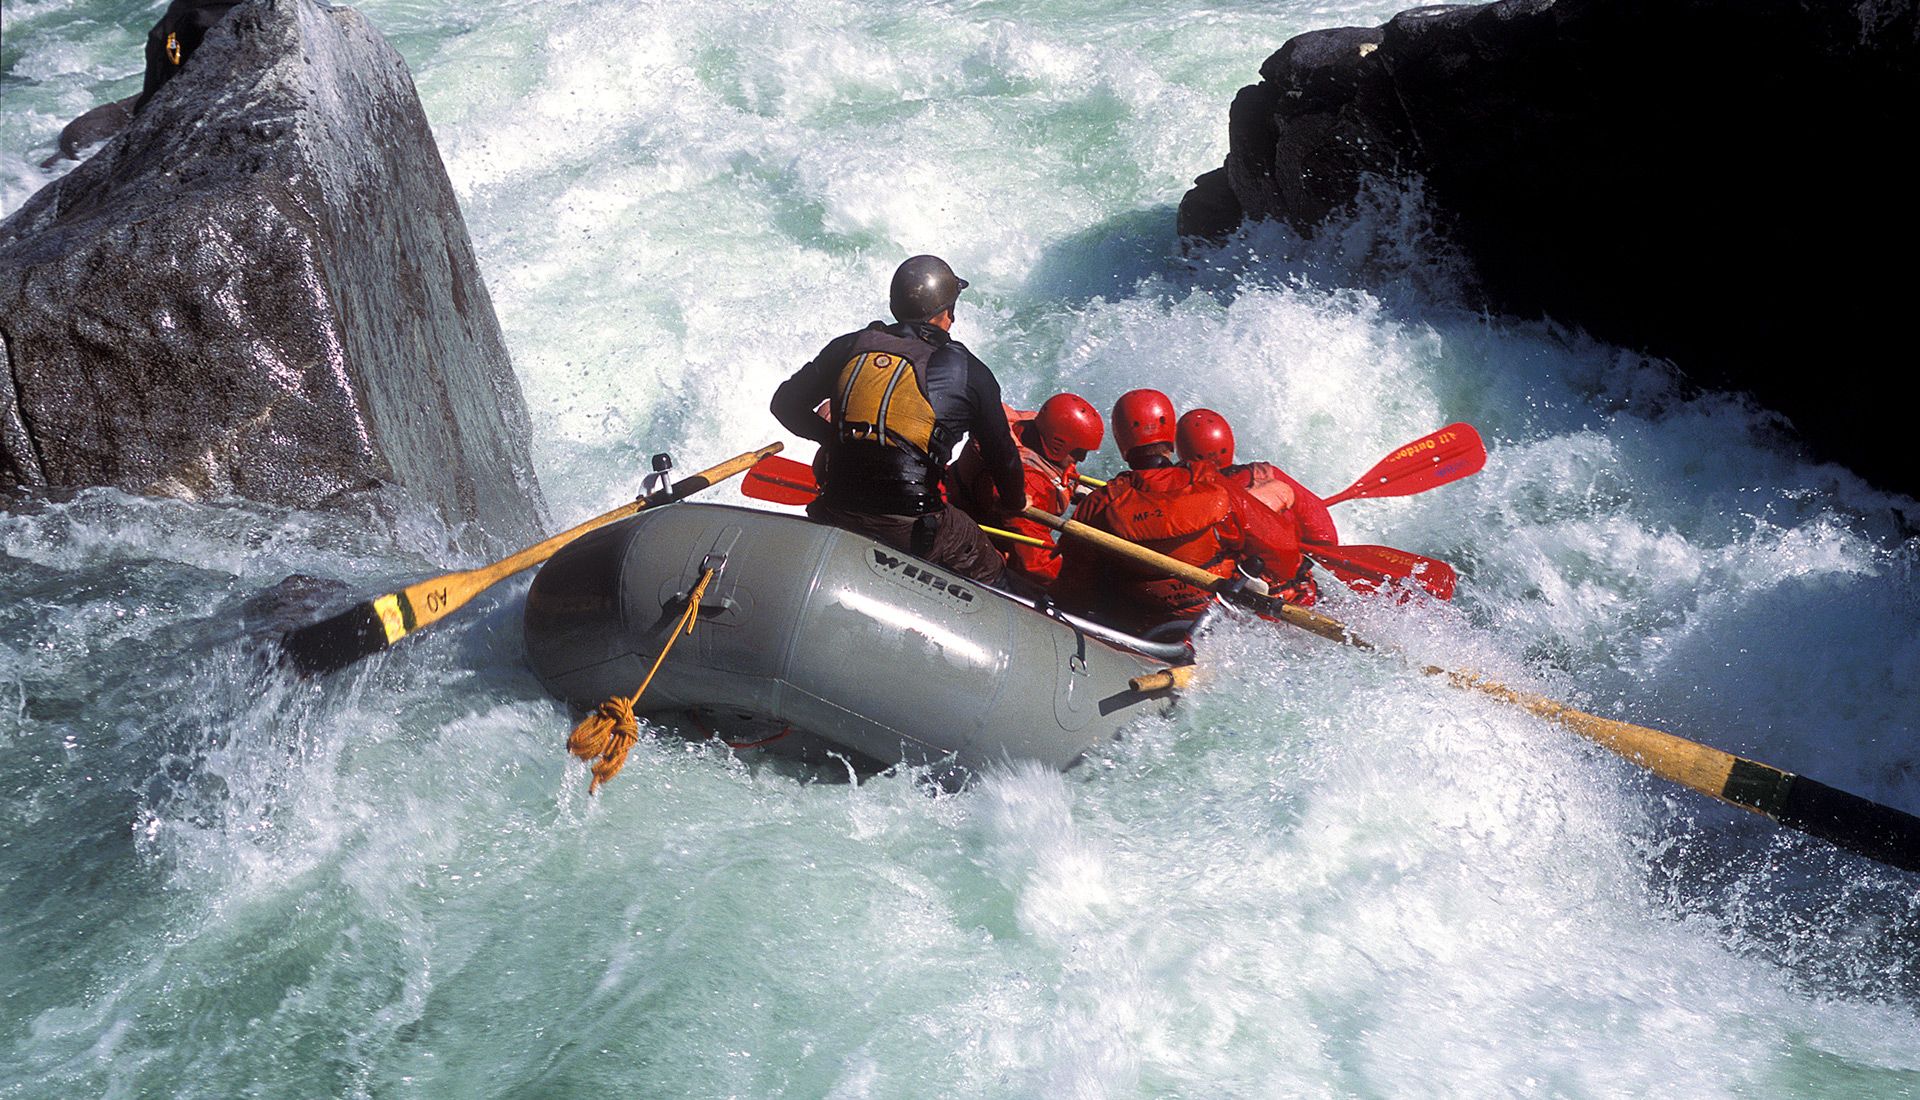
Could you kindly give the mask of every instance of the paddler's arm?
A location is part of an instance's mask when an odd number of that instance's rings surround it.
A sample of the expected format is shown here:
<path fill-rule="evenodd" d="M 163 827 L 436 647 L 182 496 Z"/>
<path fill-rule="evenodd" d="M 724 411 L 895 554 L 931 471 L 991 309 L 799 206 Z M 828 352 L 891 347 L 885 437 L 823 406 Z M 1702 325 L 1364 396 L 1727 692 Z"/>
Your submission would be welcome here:
<path fill-rule="evenodd" d="M 833 441 L 834 433 L 830 422 L 815 411 L 819 403 L 831 397 L 831 383 L 819 365 L 829 360 L 835 344 L 829 344 L 813 361 L 802 367 L 777 388 L 770 404 L 770 411 L 785 428 L 797 436 L 825 445 Z"/>
<path fill-rule="evenodd" d="M 1057 573 L 1048 587 L 1048 594 L 1065 609 L 1078 613 L 1088 613 L 1096 610 L 1108 585 L 1107 580 L 1111 562 L 1105 553 L 1094 549 L 1080 539 L 1063 538 L 1059 540 L 1060 556 Z M 1105 516 L 1108 493 L 1104 490 L 1095 490 L 1073 508 L 1072 519 L 1102 530 L 1111 530 Z"/>
<path fill-rule="evenodd" d="M 979 445 L 984 467 L 992 476 L 1001 509 L 1008 512 L 1019 512 L 1028 503 L 1024 469 L 1006 417 L 997 381 L 985 365 L 968 352 L 969 364 L 968 388 L 973 410 L 968 429 L 973 438 Z"/>

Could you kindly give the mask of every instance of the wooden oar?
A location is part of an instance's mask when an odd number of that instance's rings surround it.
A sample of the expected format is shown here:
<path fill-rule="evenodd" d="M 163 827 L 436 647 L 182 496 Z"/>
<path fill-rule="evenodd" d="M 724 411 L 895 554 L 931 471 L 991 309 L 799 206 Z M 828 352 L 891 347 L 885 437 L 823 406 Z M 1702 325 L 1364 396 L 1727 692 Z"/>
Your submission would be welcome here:
<path fill-rule="evenodd" d="M 291 630 L 280 640 L 286 657 L 302 675 L 335 671 L 387 648 L 406 635 L 439 621 L 492 585 L 546 559 L 581 535 L 647 508 L 676 501 L 733 476 L 782 449 L 783 443 L 776 442 L 680 480 L 664 491 L 619 507 L 489 566 L 441 576 L 362 603 L 327 620 Z"/>
<path fill-rule="evenodd" d="M 1065 519 L 1030 505 L 1021 512 L 1025 517 L 1147 568 L 1159 570 L 1198 588 L 1224 596 L 1234 591 L 1236 586 L 1233 580 L 1156 552 L 1113 534 L 1071 519 Z M 1351 642 L 1351 635 L 1342 624 L 1317 612 L 1276 600 L 1261 603 L 1261 613 L 1281 619 L 1301 628 L 1344 642 Z M 1264 584 L 1258 586 L 1259 598 L 1264 598 Z"/>
<path fill-rule="evenodd" d="M 1799 776 L 1670 734 L 1581 712 L 1550 699 L 1518 691 L 1478 675 L 1415 664 L 1422 673 L 1446 677 L 1454 686 L 1479 691 L 1554 722 L 1663 778 L 1890 866 L 1920 873 L 1920 818 Z M 1222 578 L 1107 533 L 1028 507 L 1027 517 L 1145 566 L 1156 568 L 1195 586 L 1227 596 L 1255 610 L 1343 644 L 1371 650 L 1377 648 L 1332 618 L 1276 601 L 1225 590 Z"/>
<path fill-rule="evenodd" d="M 1400 448 L 1383 459 L 1346 489 L 1323 500 L 1329 506 L 1350 499 L 1411 495 L 1466 477 L 1484 468 L 1487 456 L 1481 437 L 1470 424 L 1456 423 L 1433 432 Z"/>

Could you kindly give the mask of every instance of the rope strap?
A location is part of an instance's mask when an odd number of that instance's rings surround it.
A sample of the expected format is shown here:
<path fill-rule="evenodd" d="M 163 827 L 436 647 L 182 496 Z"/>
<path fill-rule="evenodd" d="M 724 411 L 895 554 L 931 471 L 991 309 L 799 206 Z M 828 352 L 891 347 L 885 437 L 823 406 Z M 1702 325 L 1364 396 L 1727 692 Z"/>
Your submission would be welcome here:
<path fill-rule="evenodd" d="M 592 762 L 591 794 L 623 768 L 630 749 L 637 742 L 638 730 L 634 707 L 674 645 L 682 635 L 691 633 L 705 589 L 717 570 L 717 566 L 706 567 L 687 599 L 687 607 L 637 691 L 629 698 L 610 698 L 579 724 L 569 738 L 568 749 L 573 755 Z"/>

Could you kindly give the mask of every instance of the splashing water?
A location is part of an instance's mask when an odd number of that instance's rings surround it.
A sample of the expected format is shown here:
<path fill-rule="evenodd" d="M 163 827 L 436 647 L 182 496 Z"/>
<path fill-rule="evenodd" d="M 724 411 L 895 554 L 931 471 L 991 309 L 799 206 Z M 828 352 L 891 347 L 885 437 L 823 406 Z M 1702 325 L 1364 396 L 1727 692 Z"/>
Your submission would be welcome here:
<path fill-rule="evenodd" d="M 594 798 L 562 747 L 572 720 L 521 664 L 518 581 L 340 677 L 298 684 L 263 665 L 260 594 L 295 573 L 375 591 L 470 563 L 432 522 L 148 500 L 97 489 L 0 516 L 0 1036 L 5 1096 L 1495 1096 L 1920 1096 L 1920 892 L 1914 880 L 1668 786 L 1538 720 L 1429 680 L 1390 660 L 1253 624 L 1228 624 L 1203 644 L 1204 685 L 1069 775 L 1019 769 L 934 796 L 910 776 L 808 784 L 670 735 L 644 737 L 622 775 Z M 567 2 L 463 5 L 391 0 L 360 7 L 406 56 L 457 187 L 535 419 L 535 452 L 555 520 L 569 524 L 633 497 L 655 450 L 691 471 L 782 435 L 765 408 L 773 387 L 831 337 L 882 313 L 885 278 L 903 255 L 938 251 L 972 282 L 956 327 L 1023 408 L 1068 388 L 1102 406 L 1140 384 L 1228 415 L 1243 450 L 1330 492 L 1405 441 L 1456 419 L 1476 424 L 1492 450 L 1482 475 L 1415 497 L 1339 505 L 1342 535 L 1448 559 L 1464 578 L 1453 605 L 1407 609 L 1330 591 L 1327 610 L 1428 663 L 1471 669 L 1920 812 L 1914 505 L 1794 453 L 1769 415 L 1727 395 L 1691 393 L 1662 365 L 1547 324 L 1483 317 L 1463 308 L 1466 274 L 1412 203 L 1386 195 L 1311 241 L 1269 226 L 1181 258 L 1172 213 L 1192 177 L 1221 163 L 1227 104 L 1287 36 L 1317 27 L 1384 22 L 1397 4 Z M 0 124 L 0 212 L 52 178 L 36 167 L 68 118 L 138 89 L 139 47 L 159 5 L 8 0 Z"/>

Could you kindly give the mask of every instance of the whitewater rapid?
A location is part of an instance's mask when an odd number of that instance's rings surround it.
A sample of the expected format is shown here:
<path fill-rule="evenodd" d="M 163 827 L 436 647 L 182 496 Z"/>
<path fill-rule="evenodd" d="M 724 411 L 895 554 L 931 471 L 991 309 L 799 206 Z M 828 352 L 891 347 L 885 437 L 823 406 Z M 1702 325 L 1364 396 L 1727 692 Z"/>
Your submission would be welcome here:
<path fill-rule="evenodd" d="M 255 597 L 296 572 L 378 592 L 470 562 L 430 517 L 325 515 L 87 491 L 0 514 L 0 1087 L 5 1096 L 1899 1097 L 1920 1095 L 1920 883 L 1671 787 L 1554 727 L 1371 655 L 1255 625 L 1228 625 L 1202 645 L 1206 683 L 1071 774 L 1015 769 L 949 795 L 897 775 L 857 785 L 803 781 L 673 737 L 647 738 L 598 796 L 563 747 L 573 716 L 541 693 L 522 663 L 518 580 L 343 676 L 301 684 L 261 660 L 272 614 Z M 1666 366 L 1558 327 L 1473 312 L 1463 270 L 1414 203 L 1386 197 L 1313 241 L 1255 226 L 1220 250 L 1182 254 L 1171 234 L 1179 195 L 1224 156 L 1226 105 L 1286 37 L 1321 26 L 1381 23 L 1398 4 L 1064 2 L 383 2 L 359 6 L 406 56 L 457 190 L 533 416 L 535 457 L 556 530 L 633 498 L 657 450 L 689 472 L 783 435 L 765 408 L 773 387 L 831 337 L 881 314 L 886 276 L 904 255 L 936 251 L 972 282 L 955 328 L 1025 408 L 1068 388 L 1101 406 L 1140 384 L 1230 416 L 1243 449 L 1330 493 L 1406 440 L 1463 419 L 1489 442 L 1484 473 L 1416 497 L 1339 505 L 1342 536 L 1445 558 L 1462 571 L 1453 604 L 1410 611 L 1331 591 L 1325 610 L 1422 661 L 1482 673 L 1920 812 L 1920 619 L 1910 501 L 1796 453 L 1764 410 L 1683 386 Z M 67 118 L 138 88 L 138 49 L 157 4 L 5 0 L 0 214 L 52 177 L 36 167 Z"/>

